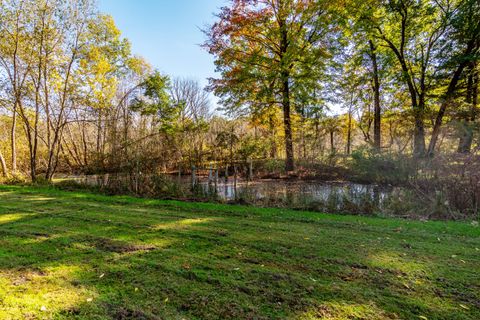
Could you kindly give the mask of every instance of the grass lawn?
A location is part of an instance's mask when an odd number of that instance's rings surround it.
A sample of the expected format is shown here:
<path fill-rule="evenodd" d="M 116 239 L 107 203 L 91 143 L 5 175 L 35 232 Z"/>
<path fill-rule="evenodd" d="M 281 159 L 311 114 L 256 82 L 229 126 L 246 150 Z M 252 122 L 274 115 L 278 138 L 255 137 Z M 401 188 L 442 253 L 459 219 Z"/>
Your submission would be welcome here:
<path fill-rule="evenodd" d="M 0 319 L 480 319 L 480 228 L 469 223 L 445 222 L 420 222 L 351 216 L 326 215 L 306 212 L 201 203 L 188 203 L 140 199 L 128 197 L 95 195 L 87 192 L 70 192 L 44 188 L 0 186 Z"/>

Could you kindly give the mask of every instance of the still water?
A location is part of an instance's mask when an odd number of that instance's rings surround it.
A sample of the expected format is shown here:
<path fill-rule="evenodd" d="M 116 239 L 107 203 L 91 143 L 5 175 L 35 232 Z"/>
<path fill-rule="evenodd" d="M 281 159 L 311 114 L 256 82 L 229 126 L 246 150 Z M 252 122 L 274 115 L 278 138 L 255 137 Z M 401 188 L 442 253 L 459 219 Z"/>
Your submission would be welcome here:
<path fill-rule="evenodd" d="M 196 186 L 196 196 L 214 196 L 217 200 L 230 201 L 242 200 L 253 203 L 281 202 L 299 206 L 317 203 L 323 206 L 332 206 L 339 209 L 346 205 L 362 206 L 368 204 L 377 208 L 381 208 L 391 195 L 398 192 L 398 188 L 383 186 L 345 182 L 329 182 L 286 180 L 275 179 L 271 180 L 264 179 L 251 181 L 219 178 L 216 183 L 207 177 L 197 177 Z M 161 189 L 167 184 L 176 186 L 182 193 L 191 195 L 192 182 L 190 176 L 166 176 L 161 178 L 165 180 L 152 183 L 152 178 L 144 176 L 140 179 L 134 179 L 130 176 L 124 175 L 105 175 L 78 176 L 69 178 L 82 184 L 107 188 L 129 185 L 129 190 L 137 191 L 136 193 L 162 194 L 151 189 Z M 151 192 L 141 192 L 149 183 Z"/>

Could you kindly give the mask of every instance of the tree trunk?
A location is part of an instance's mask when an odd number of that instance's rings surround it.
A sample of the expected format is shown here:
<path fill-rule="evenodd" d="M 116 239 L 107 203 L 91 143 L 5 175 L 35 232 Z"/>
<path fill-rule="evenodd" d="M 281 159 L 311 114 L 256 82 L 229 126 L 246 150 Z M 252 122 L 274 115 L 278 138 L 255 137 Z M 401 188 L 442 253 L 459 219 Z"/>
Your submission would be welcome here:
<path fill-rule="evenodd" d="M 285 141 L 285 149 L 286 153 L 285 168 L 286 172 L 294 171 L 294 161 L 293 138 L 291 123 L 291 111 L 290 90 L 290 86 L 289 82 L 290 78 L 289 66 L 287 64 L 287 50 L 289 45 L 286 21 L 284 20 L 280 20 L 279 24 L 281 36 L 280 47 L 281 55 L 281 85 L 282 101 L 284 121 Z"/>
<path fill-rule="evenodd" d="M 399 50 L 391 41 L 384 39 L 395 54 L 401 66 L 404 80 L 408 88 L 411 100 L 411 104 L 415 121 L 413 151 L 415 157 L 423 157 L 425 154 L 426 145 L 425 144 L 424 115 L 424 110 L 425 104 L 422 100 L 423 92 L 419 95 L 417 91 L 411 75 L 410 70 L 404 56 L 403 45 Z M 402 35 L 405 34 L 405 21 L 402 22 Z"/>
<path fill-rule="evenodd" d="M 457 152 L 462 153 L 470 153 L 473 140 L 473 133 L 475 124 L 476 116 L 476 111 L 478 100 L 478 73 L 476 69 L 476 64 L 472 63 L 469 69 L 469 72 L 467 80 L 466 99 L 467 104 L 470 106 L 468 114 L 465 118 L 461 123 L 459 143 L 458 145 Z"/>
<path fill-rule="evenodd" d="M 330 140 L 331 154 L 334 154 L 336 150 L 335 151 L 334 140 L 334 132 L 332 131 L 330 131 Z"/>
<path fill-rule="evenodd" d="M 458 147 L 457 150 L 458 153 L 463 153 L 467 154 L 471 152 L 471 148 L 473 140 L 473 131 L 472 124 L 468 121 L 462 121 L 461 126 L 461 130 Z"/>
<path fill-rule="evenodd" d="M 15 174 L 17 170 L 17 166 L 16 145 L 16 136 L 17 108 L 17 103 L 16 101 L 13 110 L 12 120 L 11 133 L 11 155 L 12 173 Z"/>
<path fill-rule="evenodd" d="M 290 107 L 291 109 L 290 102 L 290 90 L 288 80 L 288 75 L 282 75 L 283 80 L 282 83 L 283 107 L 284 122 L 285 138 L 285 146 L 286 154 L 285 171 L 289 172 L 294 170 L 294 157 L 293 142 L 290 113 L 291 112 Z"/>
<path fill-rule="evenodd" d="M 276 159 L 277 157 L 277 149 L 276 138 L 276 134 L 275 130 L 276 130 L 274 126 L 272 126 L 271 131 L 271 141 L 270 156 L 272 159 Z"/>
<path fill-rule="evenodd" d="M 451 79 L 446 93 L 442 102 L 435 121 L 432 133 L 432 137 L 428 149 L 428 155 L 433 156 L 435 150 L 443 120 L 447 107 L 450 105 L 454 97 L 457 87 L 458 81 L 459 81 L 465 67 L 466 67 L 467 61 L 463 61 L 458 67 L 454 73 Z"/>
<path fill-rule="evenodd" d="M 376 51 L 373 41 L 369 40 L 371 52 L 370 57 L 371 57 L 373 68 L 373 77 L 374 87 L 373 85 L 374 93 L 374 147 L 377 151 L 381 151 L 381 117 L 380 94 L 380 86 L 378 68 Z"/>
<path fill-rule="evenodd" d="M 414 148 L 413 152 L 416 157 L 424 157 L 426 148 L 425 139 L 425 133 L 423 117 L 424 111 L 424 104 L 419 104 L 414 110 L 415 121 L 414 136 Z"/>
<path fill-rule="evenodd" d="M 103 159 L 100 153 L 101 151 L 101 146 L 102 136 L 101 138 L 102 130 L 102 110 L 98 110 L 98 115 L 96 133 L 96 152 L 97 164 L 96 162 L 97 170 L 104 167 L 103 166 Z"/>
<path fill-rule="evenodd" d="M 2 175 L 5 179 L 8 175 L 8 170 L 6 164 L 5 158 L 4 158 L 2 153 L 0 151 L 0 162 L 2 170 Z"/>
<path fill-rule="evenodd" d="M 348 155 L 350 155 L 351 151 L 351 134 L 352 118 L 352 114 L 351 110 L 349 110 L 348 114 L 348 118 L 347 135 L 346 153 Z"/>

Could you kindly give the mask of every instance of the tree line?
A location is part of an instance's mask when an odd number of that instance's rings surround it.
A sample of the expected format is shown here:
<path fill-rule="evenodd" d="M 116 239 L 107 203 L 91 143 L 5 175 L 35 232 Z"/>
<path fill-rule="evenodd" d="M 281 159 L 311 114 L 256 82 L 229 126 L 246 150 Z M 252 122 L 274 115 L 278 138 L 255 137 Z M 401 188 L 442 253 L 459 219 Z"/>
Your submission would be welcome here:
<path fill-rule="evenodd" d="M 284 170 L 291 171 L 305 160 L 317 162 L 342 153 L 348 155 L 358 148 L 368 148 L 378 153 L 393 152 L 412 155 L 417 158 L 431 157 L 441 152 L 475 152 L 477 144 L 480 31 L 480 3 L 475 0 L 363 0 L 232 0 L 217 12 L 215 22 L 204 29 L 205 39 L 204 48 L 213 55 L 218 77 L 210 79 L 205 91 L 197 81 L 170 77 L 155 70 L 143 58 L 132 54 L 129 41 L 123 37 L 112 18 L 99 12 L 93 0 L 0 0 L 0 164 L 4 176 L 16 177 L 24 174 L 34 181 L 40 179 L 52 180 L 56 172 L 94 173 L 127 171 L 150 172 L 185 168 L 211 161 L 231 162 L 243 159 L 284 159 Z M 212 110 L 208 90 L 219 97 L 219 111 Z"/>
<path fill-rule="evenodd" d="M 154 70 L 143 58 L 132 54 L 129 41 L 122 37 L 112 18 L 99 12 L 93 0 L 1 0 L 0 6 L 0 122 L 2 129 L 0 160 L 3 175 L 15 177 L 26 174 L 34 181 L 39 178 L 51 180 L 56 172 L 99 172 L 109 170 L 119 170 L 136 165 L 145 154 L 145 161 L 153 156 L 159 160 L 149 159 L 149 163 L 161 163 L 162 159 L 185 156 L 182 152 L 193 153 L 198 152 L 196 145 L 210 115 L 208 95 L 195 80 L 183 79 L 172 79 Z M 145 153 L 151 147 L 151 153 Z"/>
<path fill-rule="evenodd" d="M 217 22 L 206 31 L 208 38 L 204 46 L 215 56 L 219 78 L 210 80 L 210 89 L 219 96 L 226 111 L 232 114 L 273 114 L 282 111 L 286 161 L 285 166 L 287 171 L 293 170 L 294 164 L 292 117 L 299 116 L 302 120 L 315 122 L 330 105 L 342 105 L 347 111 L 347 126 L 351 127 L 354 109 L 362 108 L 359 119 L 366 141 L 379 151 L 382 147 L 382 116 L 391 111 L 411 119 L 412 153 L 417 157 L 433 156 L 437 149 L 440 132 L 444 123 L 454 119 L 460 122 L 463 130 L 459 150 L 467 153 L 471 150 L 473 128 L 476 119 L 478 94 L 478 67 L 480 40 L 480 3 L 474 0 L 447 0 L 433 1 L 411 0 L 356 1 L 234 0 L 217 14 Z M 350 140 L 347 136 L 347 153 L 350 153 Z M 370 126 L 373 121 L 373 139 L 370 135 Z"/>

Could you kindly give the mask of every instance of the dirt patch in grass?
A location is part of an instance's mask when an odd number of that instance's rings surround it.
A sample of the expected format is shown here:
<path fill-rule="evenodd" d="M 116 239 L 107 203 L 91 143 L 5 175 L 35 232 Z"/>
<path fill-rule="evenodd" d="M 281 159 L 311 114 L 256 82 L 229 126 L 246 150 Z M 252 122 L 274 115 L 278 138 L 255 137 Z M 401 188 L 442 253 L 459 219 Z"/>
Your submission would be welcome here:
<path fill-rule="evenodd" d="M 11 280 L 12 278 L 11 284 L 16 287 L 24 285 L 33 280 L 34 278 L 39 277 L 43 277 L 47 276 L 47 273 L 40 269 L 36 268 L 21 268 L 11 274 Z"/>
<path fill-rule="evenodd" d="M 133 310 L 125 308 L 118 308 L 113 314 L 113 315 L 112 319 L 117 320 L 159 320 L 160 318 L 148 315 L 145 313 L 139 310 Z"/>
<path fill-rule="evenodd" d="M 85 241 L 99 250 L 110 252 L 119 253 L 126 253 L 140 251 L 151 251 L 156 249 L 156 247 L 151 245 L 147 245 L 141 244 L 142 245 L 128 243 L 126 242 L 111 239 L 107 238 L 89 238 Z"/>

